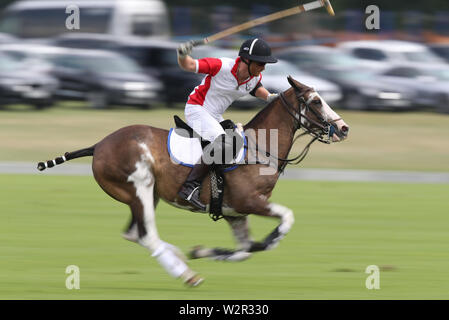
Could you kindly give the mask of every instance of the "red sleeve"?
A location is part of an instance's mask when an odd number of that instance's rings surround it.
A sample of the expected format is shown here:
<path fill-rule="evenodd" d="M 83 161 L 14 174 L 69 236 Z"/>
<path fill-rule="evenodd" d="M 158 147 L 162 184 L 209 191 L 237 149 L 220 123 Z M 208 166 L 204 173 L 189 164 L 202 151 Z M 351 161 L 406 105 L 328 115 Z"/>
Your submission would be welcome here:
<path fill-rule="evenodd" d="M 222 65 L 222 61 L 220 59 L 216 58 L 203 58 L 198 60 L 198 73 L 202 73 L 212 75 L 210 76 L 215 76 L 220 70 Z"/>

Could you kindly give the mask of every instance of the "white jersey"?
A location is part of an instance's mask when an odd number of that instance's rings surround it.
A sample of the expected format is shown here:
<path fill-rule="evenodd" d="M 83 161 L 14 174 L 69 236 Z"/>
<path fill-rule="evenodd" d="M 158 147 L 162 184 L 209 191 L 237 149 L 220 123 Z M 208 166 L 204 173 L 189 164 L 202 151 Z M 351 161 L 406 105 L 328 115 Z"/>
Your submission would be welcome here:
<path fill-rule="evenodd" d="M 190 93 L 187 105 L 199 105 L 204 107 L 210 114 L 216 118 L 220 117 L 231 104 L 235 100 L 248 94 L 261 82 L 262 74 L 256 77 L 251 77 L 242 83 L 238 83 L 237 74 L 237 68 L 240 61 L 240 56 L 235 60 L 228 58 L 205 58 L 196 60 L 196 72 L 207 74 L 200 84 Z"/>

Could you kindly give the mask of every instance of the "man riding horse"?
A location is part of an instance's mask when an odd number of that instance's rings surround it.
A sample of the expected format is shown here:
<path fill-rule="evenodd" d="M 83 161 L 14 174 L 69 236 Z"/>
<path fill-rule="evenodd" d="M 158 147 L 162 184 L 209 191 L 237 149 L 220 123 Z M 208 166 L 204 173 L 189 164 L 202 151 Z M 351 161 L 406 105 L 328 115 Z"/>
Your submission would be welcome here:
<path fill-rule="evenodd" d="M 223 58 L 205 58 L 196 60 L 190 56 L 193 46 L 192 42 L 183 43 L 177 48 L 179 66 L 186 71 L 206 74 L 201 83 L 192 92 L 189 96 L 185 108 L 185 117 L 187 122 L 195 132 L 199 134 L 204 140 L 211 142 L 209 149 L 215 150 L 221 153 L 232 153 L 232 139 L 226 139 L 224 130 L 220 124 L 223 119 L 222 115 L 231 104 L 240 97 L 250 94 L 269 102 L 278 96 L 278 94 L 269 92 L 262 86 L 262 72 L 265 68 L 265 63 L 276 63 L 277 59 L 272 56 L 270 46 L 262 39 L 257 38 L 244 41 L 241 45 L 237 59 Z M 199 199 L 199 188 L 209 169 L 207 163 L 201 161 L 195 165 L 178 193 L 181 198 L 188 201 L 198 209 L 205 211 L 206 207 Z"/>
<path fill-rule="evenodd" d="M 260 170 L 267 168 L 268 164 L 261 163 L 239 166 L 234 170 L 226 172 L 226 182 L 223 191 L 223 218 L 229 225 L 237 242 L 236 249 L 211 248 L 195 246 L 189 253 L 190 259 L 208 258 L 225 261 L 242 261 L 249 258 L 253 253 L 274 249 L 291 229 L 295 219 L 293 210 L 269 200 L 284 167 L 289 163 L 294 164 L 302 160 L 307 152 L 303 152 L 293 159 L 288 157 L 293 145 L 298 138 L 306 134 L 312 137 L 305 150 L 307 151 L 313 141 L 328 143 L 342 141 L 348 137 L 349 127 L 344 121 L 313 88 L 288 77 L 290 88 L 282 92 L 262 109 L 244 126 L 245 136 L 265 152 L 270 149 L 270 158 L 276 166 L 275 173 L 261 175 Z M 52 160 L 38 163 L 38 169 L 42 171 L 76 158 L 92 156 L 92 170 L 95 180 L 109 196 L 129 206 L 131 213 L 131 220 L 124 234 L 125 239 L 135 242 L 146 248 L 165 270 L 173 277 L 182 279 L 188 286 L 196 286 L 203 281 L 202 277 L 191 268 L 179 248 L 163 240 L 159 235 L 156 224 L 156 208 L 160 199 L 175 207 L 198 211 L 198 207 L 183 199 L 195 196 L 194 200 L 200 206 L 204 203 L 210 206 L 212 198 L 208 199 L 213 185 L 205 178 L 199 199 L 196 193 L 206 170 L 198 166 L 192 170 L 174 162 L 169 155 L 168 141 L 171 131 L 146 125 L 131 125 L 116 130 L 92 146 L 67 153 Z M 203 81 L 190 96 L 186 108 L 186 118 L 193 129 L 219 151 L 230 147 L 216 138 L 225 135 L 219 123 L 222 114 L 232 101 L 250 92 L 269 101 L 272 96 L 261 86 L 260 73 L 264 68 L 264 64 L 276 62 L 268 46 L 261 39 L 254 39 L 244 43 L 240 51 L 240 57 L 235 61 L 231 59 L 201 59 L 197 61 L 187 56 L 191 49 L 191 45 L 185 44 L 179 48 L 180 64 L 189 70 L 208 73 Z M 250 214 L 278 219 L 279 225 L 259 242 L 251 237 L 248 218 Z M 276 154 L 271 153 L 271 145 L 275 146 Z M 271 140 L 271 131 L 277 132 Z M 182 190 L 183 198 L 178 194 L 178 190 Z M 187 179 L 187 186 L 180 187 Z M 203 157 L 207 152 L 208 145 L 203 152 Z"/>

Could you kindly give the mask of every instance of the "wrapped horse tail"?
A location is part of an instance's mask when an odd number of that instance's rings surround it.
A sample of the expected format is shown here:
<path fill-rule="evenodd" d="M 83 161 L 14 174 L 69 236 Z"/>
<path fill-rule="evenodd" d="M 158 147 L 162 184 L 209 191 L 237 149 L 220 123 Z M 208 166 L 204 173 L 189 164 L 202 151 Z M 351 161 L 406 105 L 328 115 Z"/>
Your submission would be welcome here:
<path fill-rule="evenodd" d="M 42 171 L 46 169 L 46 168 L 50 168 L 63 163 L 70 160 L 77 158 L 89 156 L 93 156 L 95 148 L 95 145 L 88 148 L 83 149 L 71 152 L 67 152 L 62 156 L 56 158 L 52 160 L 49 160 L 45 162 L 39 162 L 37 166 L 37 170 Z"/>

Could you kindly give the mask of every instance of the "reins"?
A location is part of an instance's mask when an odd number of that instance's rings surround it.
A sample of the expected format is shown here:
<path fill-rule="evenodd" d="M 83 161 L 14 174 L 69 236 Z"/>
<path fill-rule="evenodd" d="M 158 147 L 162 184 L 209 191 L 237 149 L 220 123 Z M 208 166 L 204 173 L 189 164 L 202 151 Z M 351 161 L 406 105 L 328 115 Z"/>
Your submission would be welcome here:
<path fill-rule="evenodd" d="M 336 119 L 329 121 L 327 121 L 312 108 L 309 105 L 314 96 L 310 97 L 306 102 L 303 95 L 313 89 L 309 89 L 302 92 L 295 86 L 294 88 L 296 96 L 300 104 L 298 113 L 295 112 L 294 107 L 290 105 L 286 98 L 284 93 L 279 94 L 280 101 L 290 116 L 294 119 L 295 123 L 293 130 L 293 134 L 298 130 L 302 128 L 304 131 L 293 138 L 289 151 L 300 137 L 308 134 L 312 136 L 311 140 L 297 156 L 292 158 L 281 158 L 271 154 L 270 152 L 261 149 L 260 151 L 256 142 L 256 150 L 263 153 L 268 157 L 273 158 L 277 161 L 283 161 L 282 165 L 278 166 L 278 172 L 282 173 L 288 164 L 296 165 L 303 161 L 307 155 L 312 144 L 317 140 L 323 143 L 330 144 L 329 137 L 332 136 L 334 128 L 332 124 L 341 119 Z M 313 131 L 306 127 L 301 125 L 301 117 L 318 127 L 318 131 Z M 303 106 L 305 110 L 309 110 L 322 122 L 320 123 L 304 114 L 300 112 Z M 328 136 L 327 140 L 322 136 Z"/>

